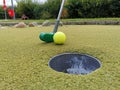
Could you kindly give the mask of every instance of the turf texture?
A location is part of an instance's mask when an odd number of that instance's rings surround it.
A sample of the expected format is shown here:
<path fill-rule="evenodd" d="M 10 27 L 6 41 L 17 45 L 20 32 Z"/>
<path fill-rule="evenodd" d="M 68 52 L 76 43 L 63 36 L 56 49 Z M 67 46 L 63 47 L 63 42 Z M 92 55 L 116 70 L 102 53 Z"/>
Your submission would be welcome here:
<path fill-rule="evenodd" d="M 42 32 L 50 32 L 53 30 L 53 26 L 47 27 L 39 27 L 17 28 L 8 27 L 4 28 L 0 28 L 0 90 L 119 90 L 120 88 L 120 26 L 114 25 L 81 25 L 64 25 L 66 26 L 59 27 L 59 31 L 61 31 L 65 33 L 67 38 L 65 44 L 63 45 L 57 45 L 53 43 L 46 43 L 40 40 L 39 39 L 39 34 Z M 48 67 L 48 65 L 49 59 L 58 54 L 64 53 L 68 53 L 68 52 L 84 54 L 88 54 L 93 56 L 97 58 L 101 61 L 102 65 L 102 67 L 94 72 L 90 74 L 86 75 L 76 75 L 66 74 L 61 72 L 57 72 Z"/>

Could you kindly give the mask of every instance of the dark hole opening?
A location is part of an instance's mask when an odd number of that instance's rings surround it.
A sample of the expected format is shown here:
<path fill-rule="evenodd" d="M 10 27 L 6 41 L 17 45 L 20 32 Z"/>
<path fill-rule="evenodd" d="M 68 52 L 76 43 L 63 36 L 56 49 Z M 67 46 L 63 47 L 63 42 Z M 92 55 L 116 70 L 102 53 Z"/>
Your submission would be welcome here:
<path fill-rule="evenodd" d="M 81 74 L 85 75 L 83 74 L 88 74 L 92 72 L 101 67 L 101 64 L 99 60 L 89 55 L 84 54 L 68 53 L 63 53 L 65 54 L 61 54 L 54 57 L 50 59 L 49 64 L 50 67 L 54 70 L 60 72 L 62 72 L 70 74 Z"/>

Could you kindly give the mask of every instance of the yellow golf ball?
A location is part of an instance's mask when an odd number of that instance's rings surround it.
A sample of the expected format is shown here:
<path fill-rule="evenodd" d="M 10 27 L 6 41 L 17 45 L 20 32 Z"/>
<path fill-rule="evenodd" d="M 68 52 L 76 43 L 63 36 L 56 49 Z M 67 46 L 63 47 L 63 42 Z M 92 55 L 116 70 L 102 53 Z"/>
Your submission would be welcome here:
<path fill-rule="evenodd" d="M 64 44 L 64 43 L 66 39 L 66 35 L 62 32 L 56 32 L 53 37 L 54 43 L 57 44 Z"/>

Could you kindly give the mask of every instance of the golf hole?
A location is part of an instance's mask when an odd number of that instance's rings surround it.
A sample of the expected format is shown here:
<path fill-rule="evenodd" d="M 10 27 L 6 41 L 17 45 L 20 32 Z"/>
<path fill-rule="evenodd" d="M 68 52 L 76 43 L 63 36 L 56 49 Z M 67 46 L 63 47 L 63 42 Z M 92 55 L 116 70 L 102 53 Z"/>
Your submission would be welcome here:
<path fill-rule="evenodd" d="M 62 72 L 70 74 L 80 74 L 85 75 L 90 73 L 101 67 L 101 62 L 97 59 L 89 55 L 84 54 L 70 53 L 64 53 L 59 55 L 52 57 L 54 58 L 51 58 L 48 64 L 50 68 L 51 67 L 53 70 L 60 72 Z"/>

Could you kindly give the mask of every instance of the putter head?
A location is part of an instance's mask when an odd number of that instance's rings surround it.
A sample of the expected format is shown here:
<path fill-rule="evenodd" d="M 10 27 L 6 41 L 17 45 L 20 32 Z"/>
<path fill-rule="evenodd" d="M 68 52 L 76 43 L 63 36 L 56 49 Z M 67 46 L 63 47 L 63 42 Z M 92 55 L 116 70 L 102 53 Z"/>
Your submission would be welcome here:
<path fill-rule="evenodd" d="M 42 34 L 41 32 L 39 36 L 40 40 L 47 42 L 47 43 L 52 42 L 53 42 L 53 37 L 54 33 L 46 33 L 42 32 Z"/>

